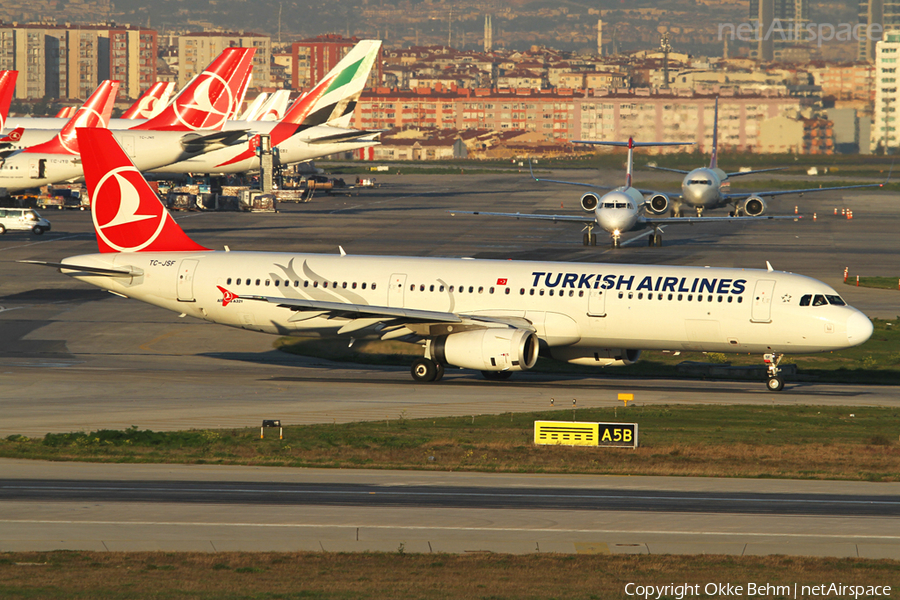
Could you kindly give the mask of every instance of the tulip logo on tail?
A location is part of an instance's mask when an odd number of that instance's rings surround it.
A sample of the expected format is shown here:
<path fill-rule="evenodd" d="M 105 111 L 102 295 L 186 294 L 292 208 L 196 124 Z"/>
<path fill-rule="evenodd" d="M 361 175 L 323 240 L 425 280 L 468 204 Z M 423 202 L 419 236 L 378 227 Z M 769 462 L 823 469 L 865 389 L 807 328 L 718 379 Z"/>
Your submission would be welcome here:
<path fill-rule="evenodd" d="M 222 302 L 221 300 L 222 307 L 226 307 L 229 303 L 234 302 L 240 302 L 240 296 L 220 286 L 216 286 L 223 295 Z"/>
<path fill-rule="evenodd" d="M 167 215 L 162 204 L 155 198 L 142 197 L 139 190 L 144 181 L 139 171 L 134 166 L 123 166 L 106 173 L 93 190 L 92 215 L 97 236 L 115 252 L 130 252 L 139 251 L 149 245 L 158 238 L 165 224 Z"/>
<path fill-rule="evenodd" d="M 72 121 L 65 126 L 57 135 L 60 145 L 69 153 L 75 155 L 79 155 L 79 148 L 75 130 L 76 128 L 99 127 L 106 128 L 108 124 L 103 115 L 93 107 L 84 105 L 76 114 Z"/>
<path fill-rule="evenodd" d="M 192 95 L 187 98 L 176 98 L 173 108 L 177 119 L 181 124 L 192 130 L 207 129 L 221 129 L 233 109 L 234 98 L 226 80 L 215 72 L 205 71 L 199 75 Z"/>

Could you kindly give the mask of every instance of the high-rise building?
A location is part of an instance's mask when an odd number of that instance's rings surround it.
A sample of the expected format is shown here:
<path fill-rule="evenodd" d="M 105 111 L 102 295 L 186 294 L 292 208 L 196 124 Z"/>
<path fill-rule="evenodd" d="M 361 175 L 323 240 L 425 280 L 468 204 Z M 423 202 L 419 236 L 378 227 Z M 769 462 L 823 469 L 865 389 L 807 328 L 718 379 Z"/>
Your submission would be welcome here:
<path fill-rule="evenodd" d="M 18 99 L 59 98 L 86 99 L 104 79 L 117 79 L 121 81 L 120 96 L 135 99 L 156 81 L 157 31 L 141 27 L 106 25 L 78 25 L 62 26 L 46 24 L 12 24 L 0 23 L 0 68 L 20 71 L 14 97 Z"/>
<path fill-rule="evenodd" d="M 492 52 L 492 19 L 490 14 L 485 15 L 484 34 L 484 52 L 488 53 Z"/>
<path fill-rule="evenodd" d="M 292 88 L 296 90 L 306 90 L 311 88 L 341 60 L 360 40 L 355 37 L 349 39 L 337 34 L 327 34 L 308 39 L 292 43 L 292 65 L 291 70 Z M 366 87 L 373 87 L 381 83 L 383 70 L 382 65 L 382 50 L 379 48 L 379 54 L 369 76 Z"/>
<path fill-rule="evenodd" d="M 875 92 L 874 115 L 871 134 L 871 146 L 876 149 L 880 148 L 889 153 L 895 153 L 900 145 L 900 137 L 897 130 L 900 104 L 900 96 L 898 82 L 898 59 L 900 59 L 900 32 L 886 32 L 883 40 L 878 42 L 875 46 Z"/>
<path fill-rule="evenodd" d="M 760 60 L 772 60 L 774 56 L 774 49 L 776 45 L 793 45 L 804 41 L 808 38 L 807 25 L 809 21 L 808 6 L 808 0 L 749 0 L 749 18 L 758 28 L 758 52 Z"/>
<path fill-rule="evenodd" d="M 195 75 L 199 73 L 219 55 L 226 48 L 233 47 L 256 48 L 252 61 L 252 78 L 249 86 L 254 89 L 269 88 L 271 84 L 270 77 L 271 41 L 268 36 L 247 32 L 226 32 L 212 31 L 185 34 L 178 37 L 178 88 L 183 88 Z"/>
<path fill-rule="evenodd" d="M 862 61 L 871 62 L 875 61 L 875 45 L 880 37 L 884 23 L 883 14 L 884 4 L 884 0 L 860 0 L 858 14 L 859 24 L 861 25 L 858 43 L 858 53 L 857 58 Z M 869 35 L 870 31 L 873 35 Z"/>

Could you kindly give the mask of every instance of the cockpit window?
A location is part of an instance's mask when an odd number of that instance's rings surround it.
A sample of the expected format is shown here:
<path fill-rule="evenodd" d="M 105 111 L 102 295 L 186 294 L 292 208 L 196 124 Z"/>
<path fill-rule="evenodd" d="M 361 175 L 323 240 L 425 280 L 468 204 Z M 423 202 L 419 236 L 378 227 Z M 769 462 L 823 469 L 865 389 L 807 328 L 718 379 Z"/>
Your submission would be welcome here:
<path fill-rule="evenodd" d="M 815 306 L 820 306 L 827 305 L 828 303 L 824 295 L 818 295 L 818 294 L 814 296 L 812 305 Z"/>
<path fill-rule="evenodd" d="M 615 208 L 615 203 L 609 202 L 610 203 L 605 203 L 603 204 L 603 208 Z"/>
<path fill-rule="evenodd" d="M 707 185 L 711 185 L 711 181 L 710 180 L 702 179 L 693 179 L 689 181 L 689 184 Z"/>
<path fill-rule="evenodd" d="M 828 300 L 829 304 L 839 306 L 845 306 L 846 304 L 840 296 L 834 295 L 826 295 L 826 299 Z"/>
<path fill-rule="evenodd" d="M 809 306 L 812 298 L 812 295 L 807 294 L 807 295 L 802 296 L 800 300 L 800 306 Z"/>
<path fill-rule="evenodd" d="M 615 208 L 628 208 L 628 204 L 626 203 L 616 203 Z"/>

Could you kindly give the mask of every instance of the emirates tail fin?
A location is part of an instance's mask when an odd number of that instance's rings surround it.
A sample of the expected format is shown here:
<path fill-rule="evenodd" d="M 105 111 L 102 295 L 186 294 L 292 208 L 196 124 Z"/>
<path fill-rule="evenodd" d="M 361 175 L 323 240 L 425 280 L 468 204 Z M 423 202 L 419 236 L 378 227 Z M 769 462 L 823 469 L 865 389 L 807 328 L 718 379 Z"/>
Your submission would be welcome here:
<path fill-rule="evenodd" d="M 108 129 L 90 128 L 77 128 L 77 138 L 80 146 L 86 184 L 90 193 L 92 217 L 100 253 L 121 252 L 198 252 L 208 250 L 189 238 L 169 214 L 156 194 L 136 168 Z"/>

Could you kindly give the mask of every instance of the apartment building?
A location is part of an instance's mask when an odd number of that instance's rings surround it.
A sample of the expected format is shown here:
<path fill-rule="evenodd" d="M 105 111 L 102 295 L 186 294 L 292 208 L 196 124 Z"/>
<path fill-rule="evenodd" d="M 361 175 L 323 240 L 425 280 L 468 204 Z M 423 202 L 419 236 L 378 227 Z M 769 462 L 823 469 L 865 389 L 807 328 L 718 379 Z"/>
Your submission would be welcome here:
<path fill-rule="evenodd" d="M 232 32 L 210 31 L 191 33 L 179 36 L 177 41 L 178 51 L 178 77 L 177 88 L 183 88 L 195 75 L 199 73 L 225 49 L 231 47 L 257 48 L 253 58 L 253 67 L 250 89 L 263 91 L 271 89 L 270 63 L 271 59 L 271 38 L 265 35 L 247 32 Z"/>
<path fill-rule="evenodd" d="M 291 66 L 291 87 L 295 90 L 306 90 L 311 88 L 323 78 L 361 39 L 355 37 L 345 38 L 338 34 L 326 34 L 292 43 L 291 48 L 292 61 Z M 382 51 L 381 49 L 370 74 L 366 87 L 374 87 L 382 81 Z"/>
<path fill-rule="evenodd" d="M 399 128 L 424 128 L 531 132 L 547 142 L 562 143 L 578 139 L 604 141 L 626 140 L 630 137 L 646 141 L 659 140 L 693 142 L 701 153 L 711 151 L 715 98 L 719 94 L 719 143 L 721 148 L 752 152 L 759 151 L 760 122 L 779 116 L 797 117 L 802 107 L 801 99 L 782 95 L 753 93 L 735 95 L 730 89 L 700 95 L 688 90 L 571 90 L 423 88 L 406 91 L 384 88 L 363 92 L 354 116 L 354 127 L 378 129 Z"/>
<path fill-rule="evenodd" d="M 18 70 L 19 74 L 14 98 L 19 99 L 37 99 L 45 97 L 86 99 L 104 79 L 117 79 L 121 81 L 120 97 L 136 98 L 156 81 L 157 34 L 155 30 L 133 26 L 111 25 L 82 25 L 14 24 L 0 23 L 0 69 Z"/>
<path fill-rule="evenodd" d="M 900 32 L 890 32 L 885 34 L 885 39 L 876 43 L 875 58 L 875 93 L 873 127 L 871 133 L 871 146 L 876 149 L 881 148 L 890 153 L 894 153 L 900 145 L 900 137 L 897 130 L 898 122 L 898 107 L 900 107 L 900 96 L 898 83 L 898 61 L 900 61 Z"/>

